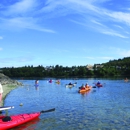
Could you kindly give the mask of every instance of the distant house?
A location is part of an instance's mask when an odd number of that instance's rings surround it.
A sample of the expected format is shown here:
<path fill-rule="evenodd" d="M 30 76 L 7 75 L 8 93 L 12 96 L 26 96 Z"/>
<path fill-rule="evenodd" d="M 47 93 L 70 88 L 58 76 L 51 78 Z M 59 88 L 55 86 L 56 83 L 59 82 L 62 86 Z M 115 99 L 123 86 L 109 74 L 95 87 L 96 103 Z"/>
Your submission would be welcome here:
<path fill-rule="evenodd" d="M 89 70 L 93 70 L 93 65 L 88 65 L 85 67 Z"/>
<path fill-rule="evenodd" d="M 51 71 L 50 70 L 54 69 L 54 66 L 47 66 L 46 65 L 45 70 Z"/>
<path fill-rule="evenodd" d="M 101 64 L 96 64 L 96 66 L 95 64 L 96 68 L 103 68 L 103 65 Z"/>
<path fill-rule="evenodd" d="M 121 69 L 121 67 L 120 66 L 116 66 L 116 69 Z"/>

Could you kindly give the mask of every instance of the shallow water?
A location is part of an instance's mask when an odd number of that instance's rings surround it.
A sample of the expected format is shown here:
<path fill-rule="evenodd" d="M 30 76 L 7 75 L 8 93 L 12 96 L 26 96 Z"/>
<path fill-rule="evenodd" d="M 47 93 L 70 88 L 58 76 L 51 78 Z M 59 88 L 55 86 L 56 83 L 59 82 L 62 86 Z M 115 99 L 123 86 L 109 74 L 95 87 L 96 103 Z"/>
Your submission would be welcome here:
<path fill-rule="evenodd" d="M 83 84 L 87 83 L 93 87 L 97 79 L 79 79 L 75 80 L 71 79 L 61 79 L 61 84 L 56 84 L 54 80 L 51 84 L 45 79 L 43 80 L 39 80 L 39 85 L 38 90 L 34 87 L 35 80 L 18 80 L 24 83 L 24 86 L 18 88 L 10 92 L 6 98 L 5 102 L 5 106 L 14 106 L 15 108 L 8 111 L 9 115 L 16 114 L 36 112 L 53 108 L 57 109 L 53 112 L 41 114 L 39 118 L 33 121 L 20 126 L 11 130 L 87 130 L 126 130 L 130 129 L 129 121 L 130 123 L 130 82 L 125 82 L 121 79 L 100 79 L 100 81 L 104 86 L 100 88 L 93 88 L 90 92 L 83 94 L 78 93 L 78 88 Z M 70 82 L 74 83 L 77 82 L 76 86 L 72 88 L 67 88 L 64 86 Z M 19 106 L 22 102 L 23 106 Z"/>

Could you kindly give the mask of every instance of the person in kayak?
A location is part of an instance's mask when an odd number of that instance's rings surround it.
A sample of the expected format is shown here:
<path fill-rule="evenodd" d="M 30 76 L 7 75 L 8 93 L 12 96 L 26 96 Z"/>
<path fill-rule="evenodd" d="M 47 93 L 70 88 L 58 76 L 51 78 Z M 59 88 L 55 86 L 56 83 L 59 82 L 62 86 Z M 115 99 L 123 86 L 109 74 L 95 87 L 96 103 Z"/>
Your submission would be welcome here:
<path fill-rule="evenodd" d="M 38 84 L 40 82 L 37 80 L 36 79 L 35 84 Z"/>
<path fill-rule="evenodd" d="M 3 88 L 0 82 L 0 107 L 2 104 L 2 100 Z"/>
<path fill-rule="evenodd" d="M 37 79 L 35 82 L 35 86 L 34 84 L 36 90 L 38 90 L 39 84 L 38 85 L 39 81 Z"/>
<path fill-rule="evenodd" d="M 83 83 L 82 86 L 81 85 L 80 90 L 85 90 L 85 87 Z"/>
<path fill-rule="evenodd" d="M 124 81 L 127 82 L 128 82 L 128 78 L 126 77 Z"/>
<path fill-rule="evenodd" d="M 51 80 L 50 78 L 49 83 L 52 83 L 52 79 Z"/>
<path fill-rule="evenodd" d="M 71 81 L 68 85 L 72 85 Z"/>
<path fill-rule="evenodd" d="M 98 87 L 103 87 L 103 85 L 98 81 L 96 85 Z"/>
<path fill-rule="evenodd" d="M 98 85 L 102 84 L 98 81 L 97 84 Z"/>
<path fill-rule="evenodd" d="M 87 89 L 91 87 L 87 84 L 89 83 L 86 83 L 85 88 L 87 88 Z"/>

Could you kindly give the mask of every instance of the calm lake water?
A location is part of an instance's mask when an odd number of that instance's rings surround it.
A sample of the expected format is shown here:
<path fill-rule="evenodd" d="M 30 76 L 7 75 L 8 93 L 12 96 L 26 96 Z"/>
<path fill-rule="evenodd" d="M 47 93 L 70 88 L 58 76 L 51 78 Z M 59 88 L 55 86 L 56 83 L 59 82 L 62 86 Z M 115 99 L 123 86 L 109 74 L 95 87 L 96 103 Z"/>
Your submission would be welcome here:
<path fill-rule="evenodd" d="M 10 92 L 6 98 L 5 102 L 5 106 L 14 106 L 15 108 L 8 111 L 9 115 L 27 113 L 36 112 L 53 108 L 57 109 L 53 112 L 41 114 L 39 118 L 35 120 L 25 124 L 11 130 L 130 130 L 130 82 L 126 82 L 122 79 L 101 79 L 87 78 L 85 79 L 61 79 L 61 84 L 56 84 L 54 78 L 52 83 L 48 83 L 48 79 L 39 80 L 39 88 L 37 91 L 34 86 L 35 80 L 17 80 L 24 84 L 24 86 L 16 88 Z M 92 86 L 94 86 L 94 83 L 99 80 L 105 87 L 97 88 L 93 88 L 90 92 L 83 94 L 78 93 L 78 88 L 83 84 L 87 83 Z M 73 83 L 77 82 L 76 86 L 72 88 L 67 88 L 64 86 L 70 82 Z M 23 106 L 19 106 L 22 102 Z"/>

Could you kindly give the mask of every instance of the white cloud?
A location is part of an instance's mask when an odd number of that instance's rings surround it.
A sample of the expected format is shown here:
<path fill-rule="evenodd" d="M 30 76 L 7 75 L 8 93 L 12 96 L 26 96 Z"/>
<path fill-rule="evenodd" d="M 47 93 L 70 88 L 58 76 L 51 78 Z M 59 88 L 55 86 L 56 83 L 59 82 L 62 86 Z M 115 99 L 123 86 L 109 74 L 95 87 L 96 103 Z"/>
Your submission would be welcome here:
<path fill-rule="evenodd" d="M 102 1 L 96 0 L 64 0 L 66 1 L 56 0 L 58 1 L 52 0 L 41 1 L 37 0 L 21 0 L 12 5 L 5 8 L 5 12 L 0 12 L 9 18 L 8 19 L 4 17 L 1 19 L 4 19 L 4 25 L 9 25 L 10 27 L 15 25 L 18 28 L 24 28 L 36 30 L 41 31 L 55 33 L 53 32 L 56 32 L 51 29 L 47 29 L 46 27 L 43 27 L 46 18 L 56 17 L 60 17 L 66 15 L 74 14 L 81 17 L 77 20 L 72 19 L 72 21 L 79 24 L 83 26 L 90 25 L 91 28 L 100 32 L 101 33 L 108 35 L 115 36 L 122 38 L 127 38 L 130 36 L 127 36 L 129 31 L 126 28 L 123 32 L 113 27 L 115 23 L 118 27 L 123 27 L 119 25 L 122 24 L 129 27 L 130 27 L 130 16 L 129 12 L 113 11 L 102 6 L 102 3 L 108 2 L 108 0 L 100 0 Z M 87 25 L 86 23 L 87 20 Z"/>
<path fill-rule="evenodd" d="M 21 14 L 22 16 L 22 13 L 27 13 L 28 15 L 28 12 L 33 10 L 33 9 L 37 4 L 35 0 L 20 0 L 22 1 L 17 1 L 19 2 L 12 4 L 14 5 L 9 6 L 7 16 L 9 12 L 10 15 L 18 14 Z"/>
<path fill-rule="evenodd" d="M 24 28 L 31 29 L 39 31 L 48 32 L 54 33 L 54 31 L 50 29 L 47 29 L 43 27 L 38 26 L 40 25 L 35 24 L 36 21 L 32 18 L 31 17 L 23 18 L 19 17 L 21 18 L 16 17 L 18 18 L 11 19 L 9 20 L 12 27 L 12 25 L 22 28 Z M 29 22 L 32 21 L 34 22 Z"/>
<path fill-rule="evenodd" d="M 3 12 L 3 10 L 1 11 L 0 24 L 1 22 L 0 27 L 4 29 L 11 29 L 11 31 L 13 27 L 13 30 L 24 29 L 30 29 L 40 31 L 52 33 L 55 33 L 55 31 L 51 29 L 49 29 L 43 26 L 44 23 L 39 23 L 41 17 L 36 17 L 34 16 L 35 14 L 38 10 L 36 10 L 39 3 L 35 0 L 22 0 L 17 2 L 12 5 L 5 7 L 4 6 L 5 10 Z"/>
<path fill-rule="evenodd" d="M 118 49 L 117 52 L 121 57 L 129 57 L 130 55 L 130 50 L 120 49 Z"/>
<path fill-rule="evenodd" d="M 128 37 L 123 35 L 113 31 L 108 30 L 110 31 L 104 31 L 101 33 L 107 34 L 113 36 L 117 36 L 121 38 L 130 38 Z"/>
<path fill-rule="evenodd" d="M 4 37 L 0 36 L 0 40 L 4 39 L 2 38 Z"/>
<path fill-rule="evenodd" d="M 107 12 L 106 15 L 111 17 L 114 18 L 113 21 L 115 20 L 123 23 L 128 25 L 129 27 L 130 25 L 130 13 L 120 12 Z"/>
<path fill-rule="evenodd" d="M 27 56 L 18 56 L 20 57 L 15 57 L 9 58 L 11 57 L 5 58 L 0 58 L 0 62 L 5 63 L 18 63 L 25 62 L 29 62 L 34 60 L 34 57 L 30 56 L 26 57 Z"/>
<path fill-rule="evenodd" d="M 106 56 L 101 57 L 93 56 L 88 56 L 84 57 L 74 57 L 72 58 L 84 59 L 97 60 L 109 60 L 114 58 L 112 57 L 106 57 L 108 56 L 104 57 Z"/>
<path fill-rule="evenodd" d="M 98 25 L 103 26 L 105 26 L 101 23 L 96 21 L 96 20 L 92 20 L 90 21 Z"/>
<path fill-rule="evenodd" d="M 109 57 L 105 56 L 107 57 L 98 57 L 95 59 L 99 59 L 108 60 L 113 59 L 113 57 Z"/>
<path fill-rule="evenodd" d="M 110 53 L 111 51 L 111 54 L 118 58 L 121 57 L 129 57 L 130 55 L 130 49 L 119 48 L 115 47 L 111 47 L 107 48 Z"/>
<path fill-rule="evenodd" d="M 93 26 L 93 28 L 94 28 L 100 32 L 101 33 L 113 36 L 116 36 L 122 38 L 129 38 L 129 37 L 124 35 L 119 32 L 117 32 L 117 31 L 110 28 L 105 25 L 103 25 L 103 24 L 98 22 L 95 20 L 91 20 L 92 22 L 98 25 L 99 26 Z M 124 30 L 121 26 L 116 25 L 116 27 L 117 27 Z M 125 33 L 126 33 L 126 32 L 125 31 Z"/>

